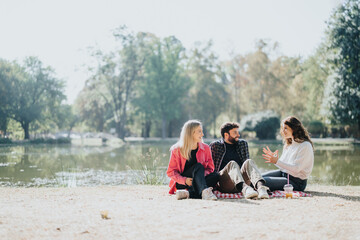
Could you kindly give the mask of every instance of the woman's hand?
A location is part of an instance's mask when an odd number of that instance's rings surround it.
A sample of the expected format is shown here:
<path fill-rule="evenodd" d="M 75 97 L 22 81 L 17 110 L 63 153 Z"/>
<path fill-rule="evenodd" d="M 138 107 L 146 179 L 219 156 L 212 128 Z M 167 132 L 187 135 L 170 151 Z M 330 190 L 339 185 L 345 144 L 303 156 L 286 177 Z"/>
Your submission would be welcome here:
<path fill-rule="evenodd" d="M 264 163 L 271 163 L 276 164 L 279 158 L 278 154 L 278 150 L 277 150 L 274 152 L 271 151 L 268 147 L 267 145 L 266 148 L 263 148 L 264 155 L 263 153 L 262 155 L 265 160 L 268 160 Z"/>
<path fill-rule="evenodd" d="M 191 178 L 186 178 L 186 181 L 185 182 L 187 186 L 192 186 L 192 183 L 193 179 Z"/>

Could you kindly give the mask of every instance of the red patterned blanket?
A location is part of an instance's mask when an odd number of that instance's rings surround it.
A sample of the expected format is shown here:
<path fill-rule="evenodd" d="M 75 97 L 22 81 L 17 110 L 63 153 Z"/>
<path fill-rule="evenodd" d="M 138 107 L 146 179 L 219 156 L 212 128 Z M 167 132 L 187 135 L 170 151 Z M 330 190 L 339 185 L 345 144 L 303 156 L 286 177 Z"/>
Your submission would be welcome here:
<path fill-rule="evenodd" d="M 216 190 L 214 192 L 217 198 L 234 199 L 239 199 L 243 198 L 243 197 L 242 193 L 223 193 Z M 274 198 L 278 197 L 285 198 L 285 193 L 284 191 L 276 190 L 278 191 L 274 191 L 270 194 L 270 198 Z M 311 194 L 309 193 L 302 192 L 298 191 L 294 191 L 293 194 L 293 198 L 304 197 L 311 197 Z"/>

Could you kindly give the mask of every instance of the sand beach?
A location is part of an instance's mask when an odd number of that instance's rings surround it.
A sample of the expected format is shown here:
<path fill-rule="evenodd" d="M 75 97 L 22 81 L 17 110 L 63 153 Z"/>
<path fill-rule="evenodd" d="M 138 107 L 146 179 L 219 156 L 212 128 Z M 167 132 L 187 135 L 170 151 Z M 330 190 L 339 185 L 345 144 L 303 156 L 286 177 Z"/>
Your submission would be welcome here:
<path fill-rule="evenodd" d="M 81 187 L 75 188 L 0 188 L 0 233 L 1 239 L 111 239 L 259 239 L 360 239 L 360 186 L 335 186 L 313 185 L 308 186 L 307 191 L 313 196 L 295 199 L 244 200 L 246 199 L 209 201 L 188 199 L 184 200 L 176 200 L 175 196 L 167 194 L 168 186 L 126 185 L 118 186 Z"/>

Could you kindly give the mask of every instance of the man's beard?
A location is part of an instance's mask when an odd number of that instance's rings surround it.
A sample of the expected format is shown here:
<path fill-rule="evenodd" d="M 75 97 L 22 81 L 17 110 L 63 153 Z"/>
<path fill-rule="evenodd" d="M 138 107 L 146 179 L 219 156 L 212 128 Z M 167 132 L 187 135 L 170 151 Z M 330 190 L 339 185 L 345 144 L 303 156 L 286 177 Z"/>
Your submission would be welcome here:
<path fill-rule="evenodd" d="M 237 142 L 236 138 L 234 138 L 231 136 L 229 136 L 228 141 L 232 143 L 233 144 L 235 144 Z"/>

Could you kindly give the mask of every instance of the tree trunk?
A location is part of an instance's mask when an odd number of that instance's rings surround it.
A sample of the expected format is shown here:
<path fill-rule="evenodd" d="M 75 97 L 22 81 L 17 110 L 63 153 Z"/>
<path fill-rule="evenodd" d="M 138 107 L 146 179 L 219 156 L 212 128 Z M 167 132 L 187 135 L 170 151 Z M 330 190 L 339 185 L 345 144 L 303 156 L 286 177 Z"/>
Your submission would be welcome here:
<path fill-rule="evenodd" d="M 21 125 L 24 131 L 24 139 L 27 140 L 29 139 L 29 124 L 31 123 L 27 122 L 23 122 L 25 123 L 21 123 Z"/>
<path fill-rule="evenodd" d="M 103 117 L 102 116 L 98 123 L 96 128 L 97 132 L 103 132 L 105 123 L 105 121 Z"/>
<path fill-rule="evenodd" d="M 69 128 L 67 138 L 70 138 L 71 133 L 73 126 L 69 126 L 71 127 Z"/>
<path fill-rule="evenodd" d="M 116 133 L 118 138 L 120 138 L 121 134 L 121 129 L 120 131 L 121 126 L 120 128 L 120 122 L 115 122 Z"/>
<path fill-rule="evenodd" d="M 146 123 L 144 122 L 142 123 L 141 132 L 141 137 L 144 138 L 145 138 L 145 127 Z"/>
<path fill-rule="evenodd" d="M 149 138 L 150 136 L 151 125 L 151 121 L 150 120 L 146 120 L 145 123 L 145 138 Z"/>
<path fill-rule="evenodd" d="M 166 136 L 166 129 L 167 121 L 165 116 L 163 116 L 162 119 L 162 137 L 163 139 L 166 138 L 167 134 Z"/>
<path fill-rule="evenodd" d="M 77 118 L 76 118 L 71 122 L 68 133 L 68 138 L 70 138 L 71 132 L 73 128 L 77 122 Z"/>
<path fill-rule="evenodd" d="M 170 121 L 168 125 L 168 137 L 171 138 L 172 136 L 172 121 Z"/>
<path fill-rule="evenodd" d="M 146 119 L 143 123 L 142 125 L 142 129 L 141 136 L 144 138 L 149 138 L 151 127 L 151 121 Z"/>
<path fill-rule="evenodd" d="M 126 136 L 125 129 L 125 124 L 121 122 L 120 125 L 120 136 L 119 134 L 120 138 L 120 139 L 125 140 L 125 134 Z"/>
<path fill-rule="evenodd" d="M 0 131 L 4 132 L 3 133 L 3 137 L 5 137 L 7 133 L 7 129 L 8 121 L 7 119 L 3 119 L 0 123 Z"/>
<path fill-rule="evenodd" d="M 116 131 L 118 138 L 122 139 L 123 141 L 125 137 L 125 131 L 123 122 L 117 122 L 116 125 Z"/>

